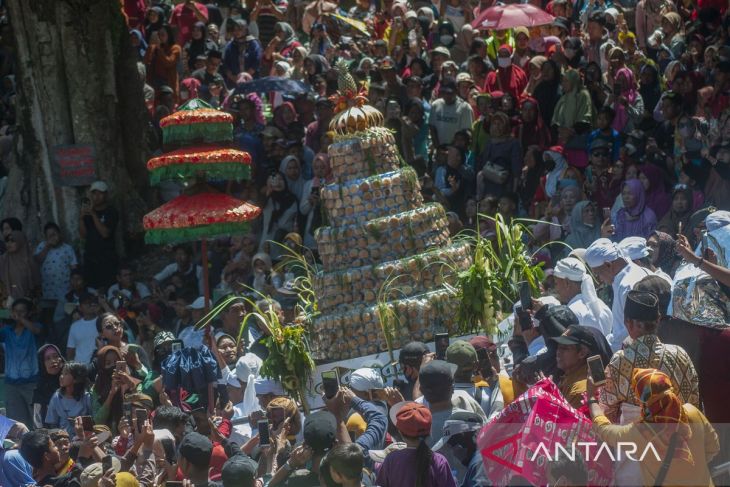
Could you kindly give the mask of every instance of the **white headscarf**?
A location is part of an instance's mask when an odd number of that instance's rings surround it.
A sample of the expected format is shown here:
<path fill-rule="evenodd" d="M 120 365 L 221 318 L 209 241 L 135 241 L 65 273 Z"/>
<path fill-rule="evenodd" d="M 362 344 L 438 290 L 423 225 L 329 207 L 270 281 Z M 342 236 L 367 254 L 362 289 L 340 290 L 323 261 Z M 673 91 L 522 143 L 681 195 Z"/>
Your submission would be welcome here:
<path fill-rule="evenodd" d="M 607 238 L 600 238 L 593 242 L 585 251 L 584 259 L 588 266 L 592 268 L 598 267 L 608 262 L 612 262 L 624 256 L 616 244 Z"/>
<path fill-rule="evenodd" d="M 711 232 L 715 230 L 723 227 L 730 224 L 730 211 L 719 210 L 709 214 L 705 219 L 705 224 L 708 232 Z"/>
<path fill-rule="evenodd" d="M 650 255 L 650 249 L 648 246 L 645 238 L 636 236 L 625 237 L 618 245 L 619 249 L 625 254 L 625 256 L 632 260 L 636 260 L 644 258 Z"/>
<path fill-rule="evenodd" d="M 581 293 L 583 300 L 588 306 L 593 314 L 596 321 L 600 323 L 601 314 L 601 310 L 593 279 L 586 269 L 584 264 L 578 259 L 574 257 L 568 257 L 558 261 L 554 268 L 554 276 L 572 281 L 581 283 Z"/>
<path fill-rule="evenodd" d="M 260 395 L 271 394 L 278 396 L 285 396 L 287 395 L 282 385 L 278 381 L 261 377 L 254 378 L 255 390 L 256 395 Z"/>
<path fill-rule="evenodd" d="M 285 178 L 287 183 L 287 189 L 297 197 L 297 201 L 301 199 L 305 181 L 303 174 L 302 161 L 297 157 L 293 155 L 290 155 L 281 160 L 279 170 Z M 286 169 L 290 161 L 295 160 L 300 164 L 300 173 L 298 179 L 294 180 L 289 178 L 286 173 Z"/>
<path fill-rule="evenodd" d="M 374 389 L 382 389 L 384 386 L 383 378 L 378 370 L 371 368 L 360 368 L 353 372 L 350 377 L 350 388 L 354 390 L 362 392 Z"/>

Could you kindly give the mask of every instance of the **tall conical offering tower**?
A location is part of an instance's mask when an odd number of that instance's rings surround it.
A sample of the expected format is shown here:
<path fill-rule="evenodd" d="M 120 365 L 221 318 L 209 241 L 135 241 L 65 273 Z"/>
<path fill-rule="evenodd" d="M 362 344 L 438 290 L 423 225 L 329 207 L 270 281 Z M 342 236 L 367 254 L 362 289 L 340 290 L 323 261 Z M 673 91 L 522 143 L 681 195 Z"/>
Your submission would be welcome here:
<path fill-rule="evenodd" d="M 383 115 L 367 103 L 366 93 L 358 88 L 343 61 L 337 64 L 339 91 L 336 101 L 336 113 L 329 126 L 337 135 L 327 151 L 336 182 L 323 187 L 320 197 L 328 226 L 319 228 L 315 236 L 324 270 L 315 277 L 314 285 L 321 314 L 314 319 L 312 333 L 313 356 L 318 360 L 343 360 L 399 348 L 410 340 L 429 341 L 438 332 L 452 328 L 458 300 L 448 292 L 444 284 L 454 278 L 456 273 L 469 267 L 471 260 L 468 244 L 451 242 L 443 206 L 433 203 L 423 204 L 416 172 L 401 161 L 392 132 L 383 127 Z"/>

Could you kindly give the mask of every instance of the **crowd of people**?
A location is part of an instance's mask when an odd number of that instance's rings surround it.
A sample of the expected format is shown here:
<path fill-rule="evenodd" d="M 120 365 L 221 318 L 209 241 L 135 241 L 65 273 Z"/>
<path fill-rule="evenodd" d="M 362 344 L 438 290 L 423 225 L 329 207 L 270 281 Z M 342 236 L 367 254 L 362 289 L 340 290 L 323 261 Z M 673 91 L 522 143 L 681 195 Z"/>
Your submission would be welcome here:
<path fill-rule="evenodd" d="M 0 417 L 0 486 L 156 486 L 176 482 L 196 486 L 487 486 L 490 466 L 477 447 L 477 433 L 533 385 L 550 377 L 576 414 L 593 422 L 596 437 L 612 446 L 624 441 L 647 443 L 647 424 L 669 462 L 616 462 L 615 485 L 711 485 L 710 461 L 728 460 L 728 434 L 709 423 L 728 423 L 730 270 L 730 29 L 726 3 L 710 0 L 556 0 L 532 2 L 556 18 L 540 27 L 486 28 L 477 21 L 495 1 L 348 1 L 222 0 L 214 3 L 125 0 L 123 4 L 151 118 L 149 143 L 157 155 L 163 150 L 160 120 L 194 97 L 234 115 L 234 146 L 252 155 L 252 181 L 226 184 L 225 190 L 264 209 L 251 233 L 212 240 L 205 273 L 197 247 L 188 244 L 144 249 L 166 263 L 140 267 L 139 255 L 119 255 L 119 219 L 113 182 L 96 181 L 84 195 L 77 229 L 46 223 L 41 242 L 30 242 L 19 218 L 1 220 L 0 271 L 5 414 Z M 398 352 L 400 380 L 389 385 L 381 364 L 349 371 L 347 383 L 323 396 L 320 410 L 307 411 L 282 385 L 260 373 L 268 354 L 266 322 L 245 319 L 252 300 L 290 324 L 298 301 L 292 285 L 298 271 L 287 259 L 286 247 L 317 261 L 315 230 L 327 224 L 318 189 L 334 181 L 327 157 L 338 74 L 334 63 L 342 59 L 394 134 L 403 162 L 417 171 L 424 200 L 440 202 L 448 212 L 450 230 L 495 238 L 494 217 L 531 222 L 524 241 L 547 275 L 527 310 L 518 302 L 505 322 L 510 335 L 504 344 L 484 335 L 452 342 L 438 357 L 424 343 L 411 342 Z M 237 93 L 239 85 L 266 76 L 288 77 L 305 85 L 305 92 Z M 580 463 L 549 465 L 549 485 L 588 485 L 587 471 Z M 12 137 L 16 99 L 11 76 L 0 88 L 4 140 Z M 196 325 L 206 313 L 206 283 L 216 304 L 234 295 L 207 330 Z M 599 355 L 607 380 L 601 384 L 588 373 L 587 358 Z M 167 201 L 184 189 L 166 182 L 158 196 Z M 530 485 L 516 473 L 512 485 Z M 2 75 L 12 72 L 3 56 Z"/>

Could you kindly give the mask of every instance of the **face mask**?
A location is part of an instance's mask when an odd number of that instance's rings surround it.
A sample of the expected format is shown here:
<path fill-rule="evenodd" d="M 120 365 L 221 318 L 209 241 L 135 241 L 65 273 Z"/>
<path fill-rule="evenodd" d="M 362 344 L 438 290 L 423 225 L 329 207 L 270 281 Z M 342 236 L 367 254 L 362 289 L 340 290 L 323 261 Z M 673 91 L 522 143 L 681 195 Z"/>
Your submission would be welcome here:
<path fill-rule="evenodd" d="M 181 98 L 186 99 L 189 97 L 189 92 L 186 90 L 181 90 L 180 95 Z"/>
<path fill-rule="evenodd" d="M 451 445 L 452 455 L 458 460 L 462 463 L 468 460 L 468 449 L 459 444 Z"/>
<path fill-rule="evenodd" d="M 576 54 L 576 50 L 571 48 L 565 48 L 564 51 L 565 56 L 569 59 L 570 59 L 574 58 Z"/>
<path fill-rule="evenodd" d="M 498 63 L 499 67 L 505 68 L 511 66 L 512 63 L 511 58 L 507 58 L 499 57 L 498 59 Z"/>
<path fill-rule="evenodd" d="M 441 44 L 446 45 L 450 45 L 453 43 L 454 37 L 450 35 L 442 35 L 441 34 L 440 39 Z"/>

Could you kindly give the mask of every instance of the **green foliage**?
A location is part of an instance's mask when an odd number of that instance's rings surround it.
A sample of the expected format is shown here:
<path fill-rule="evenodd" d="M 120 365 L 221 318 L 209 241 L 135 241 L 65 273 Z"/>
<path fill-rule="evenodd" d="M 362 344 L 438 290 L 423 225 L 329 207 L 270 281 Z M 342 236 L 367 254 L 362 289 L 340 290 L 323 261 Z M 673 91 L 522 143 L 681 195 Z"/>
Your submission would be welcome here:
<path fill-rule="evenodd" d="M 253 319 L 260 328 L 268 330 L 267 337 L 264 341 L 269 353 L 260 370 L 261 375 L 279 381 L 287 392 L 297 399 L 304 409 L 308 411 L 305 389 L 311 384 L 311 377 L 316 365 L 311 356 L 308 338 L 308 320 L 319 313 L 316 298 L 312 285 L 316 269 L 305 256 L 275 242 L 284 249 L 284 261 L 289 270 L 301 273 L 295 280 L 295 288 L 299 294 L 300 301 L 297 305 L 298 322 L 288 325 L 281 322 L 278 314 L 272 306 L 264 306 L 263 310 L 256 301 L 244 296 L 229 296 L 203 317 L 196 327 L 201 328 L 210 324 L 232 301 L 243 299 L 253 311 L 245 316 L 236 339 L 239 345 L 244 338 Z M 247 288 L 261 299 L 270 303 L 272 299 L 250 288 Z"/>
<path fill-rule="evenodd" d="M 466 334 L 479 330 L 491 334 L 495 333 L 497 324 L 505 313 L 511 312 L 513 303 L 519 298 L 519 281 L 527 281 L 534 293 L 538 291 L 540 281 L 544 279 L 542 263 L 534 264 L 522 238 L 529 231 L 521 221 L 513 220 L 511 224 L 506 223 L 500 214 L 495 217 L 479 215 L 495 222 L 496 232 L 494 239 L 484 239 L 477 230 L 476 235 L 460 237 L 470 241 L 474 251 L 473 264 L 466 270 L 459 273 L 457 284 L 453 290 L 459 297 L 460 303 L 456 319 L 459 332 Z"/>

